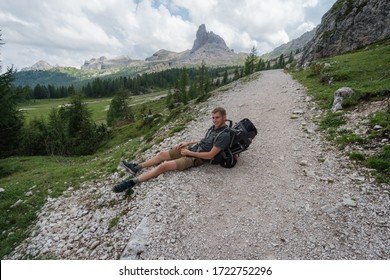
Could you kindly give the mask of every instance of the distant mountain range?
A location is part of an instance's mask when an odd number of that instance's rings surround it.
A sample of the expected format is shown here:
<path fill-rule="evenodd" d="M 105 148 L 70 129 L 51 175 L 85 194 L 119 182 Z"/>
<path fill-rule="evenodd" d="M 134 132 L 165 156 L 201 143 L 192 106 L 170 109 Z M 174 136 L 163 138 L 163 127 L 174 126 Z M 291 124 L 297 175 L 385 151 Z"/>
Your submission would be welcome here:
<path fill-rule="evenodd" d="M 162 49 L 144 60 L 134 60 L 126 56 L 121 56 L 109 59 L 103 56 L 99 58 L 93 58 L 86 61 L 80 68 L 53 66 L 44 61 L 39 61 L 30 67 L 21 69 L 16 75 L 15 85 L 27 85 L 34 86 L 39 83 L 44 84 L 61 85 L 78 84 L 100 76 L 108 77 L 127 76 L 133 76 L 137 74 L 162 71 L 174 67 L 193 66 L 200 65 L 204 61 L 208 67 L 221 66 L 242 65 L 248 54 L 241 53 L 237 54 L 227 46 L 223 38 L 215 33 L 206 31 L 206 26 L 202 23 L 197 32 L 192 49 L 181 52 L 174 52 Z M 63 84 L 59 82 L 63 80 Z"/>
<path fill-rule="evenodd" d="M 109 59 L 103 56 L 99 58 L 93 58 L 87 61 L 79 68 L 82 70 L 100 70 L 116 68 L 137 67 L 149 67 L 151 70 L 156 69 L 166 68 L 174 66 L 191 65 L 196 65 L 201 64 L 204 60 L 209 66 L 222 65 L 229 65 L 236 64 L 243 61 L 242 60 L 247 54 L 237 54 L 227 46 L 223 38 L 218 35 L 206 30 L 206 26 L 202 23 L 197 31 L 195 40 L 192 49 L 181 52 L 174 52 L 162 49 L 144 60 L 134 60 L 126 56 L 121 56 Z M 21 69 L 21 71 L 44 71 L 52 69 L 59 66 L 52 66 L 46 62 L 41 60 L 30 67 Z"/>
<path fill-rule="evenodd" d="M 205 61 L 210 66 L 230 65 L 238 63 L 244 57 L 242 55 L 234 53 L 233 50 L 229 49 L 222 37 L 206 30 L 206 26 L 203 24 L 199 26 L 192 49 L 181 52 L 174 52 L 162 49 L 158 51 L 150 57 L 146 58 L 144 61 L 140 60 L 133 60 L 126 56 L 119 57 L 112 59 L 108 59 L 104 57 L 97 59 L 94 58 L 84 63 L 81 67 L 82 70 L 93 70 L 123 67 L 142 66 L 149 66 L 151 70 L 156 69 L 166 68 L 174 66 L 191 65 L 198 65 Z"/>
<path fill-rule="evenodd" d="M 206 30 L 206 26 L 202 23 L 197 32 L 192 49 L 181 52 L 174 52 L 162 49 L 144 60 L 134 60 L 125 55 L 109 59 L 105 57 L 95 58 L 86 61 L 80 68 L 52 66 L 44 61 L 40 61 L 28 68 L 24 68 L 16 74 L 15 85 L 27 85 L 34 86 L 38 83 L 45 84 L 54 84 L 50 81 L 56 80 L 55 86 L 62 80 L 66 84 L 85 81 L 101 76 L 107 77 L 120 75 L 129 76 L 147 72 L 155 72 L 165 70 L 170 68 L 194 65 L 199 65 L 204 61 L 209 67 L 218 66 L 243 65 L 248 54 L 242 53 L 238 54 L 229 48 L 222 37 Z M 321 24 L 311 31 L 304 34 L 300 37 L 278 47 L 262 57 L 267 58 L 275 58 L 282 54 L 288 56 L 292 51 L 295 55 L 297 50 L 301 51 L 298 56 L 299 61 L 302 65 L 319 58 L 330 56 L 353 50 L 378 41 L 390 38 L 390 1 L 386 0 L 354 1 L 346 0 L 338 0 L 327 13 L 323 16 Z"/>
<path fill-rule="evenodd" d="M 227 45 L 222 37 L 212 32 L 207 31 L 206 26 L 203 24 L 198 28 L 192 49 L 181 52 L 174 52 L 162 49 L 152 55 L 144 60 L 135 60 L 125 55 L 112 58 L 103 57 L 86 60 L 80 68 L 53 66 L 42 60 L 29 67 L 21 69 L 16 75 L 16 85 L 27 85 L 34 86 L 38 83 L 59 85 L 60 81 L 63 80 L 65 85 L 72 83 L 79 83 L 100 76 L 108 77 L 122 75 L 134 75 L 140 73 L 162 71 L 174 67 L 193 66 L 200 65 L 203 61 L 210 67 L 219 66 L 243 65 L 248 53 L 236 53 L 231 49 Z M 296 48 L 305 42 L 295 39 L 301 43 L 286 44 L 282 47 L 285 54 L 292 48 Z"/>

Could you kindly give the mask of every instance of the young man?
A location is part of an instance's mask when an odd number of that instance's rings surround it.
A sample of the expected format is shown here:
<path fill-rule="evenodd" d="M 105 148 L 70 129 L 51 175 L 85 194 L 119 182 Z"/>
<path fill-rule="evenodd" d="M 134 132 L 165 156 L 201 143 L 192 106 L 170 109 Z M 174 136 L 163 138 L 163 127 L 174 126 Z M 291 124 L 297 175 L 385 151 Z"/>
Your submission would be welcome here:
<path fill-rule="evenodd" d="M 184 170 L 194 166 L 198 166 L 204 163 L 204 161 L 211 160 L 221 151 L 229 147 L 230 135 L 226 128 L 226 110 L 220 107 L 216 107 L 211 113 L 212 117 L 213 126 L 212 130 L 208 131 L 203 139 L 199 142 L 195 141 L 183 142 L 177 145 L 168 151 L 162 151 L 152 158 L 140 164 L 130 163 L 123 161 L 122 164 L 134 177 L 142 169 L 157 165 L 157 166 L 149 171 L 138 176 L 130 180 L 126 180 L 119 184 L 113 187 L 113 191 L 118 193 L 130 189 L 137 184 L 152 179 L 165 172 L 175 170 Z"/>

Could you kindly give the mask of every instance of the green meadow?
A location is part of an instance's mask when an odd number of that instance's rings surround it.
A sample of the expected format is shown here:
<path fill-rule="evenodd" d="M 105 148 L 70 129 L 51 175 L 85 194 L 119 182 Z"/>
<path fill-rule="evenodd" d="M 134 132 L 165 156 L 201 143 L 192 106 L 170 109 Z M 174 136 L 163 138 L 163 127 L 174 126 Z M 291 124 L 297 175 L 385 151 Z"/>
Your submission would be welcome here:
<path fill-rule="evenodd" d="M 37 99 L 21 104 L 20 104 L 19 108 L 23 113 L 27 121 L 28 121 L 34 118 L 40 118 L 42 117 L 46 119 L 53 108 L 57 109 L 70 103 L 70 98 L 62 98 L 58 99 Z M 106 122 L 107 112 L 112 98 L 109 98 L 85 98 L 84 101 L 87 105 L 92 115 L 93 120 L 98 123 Z M 145 104 L 150 101 L 157 100 L 160 98 L 163 98 L 167 95 L 168 91 L 161 91 L 143 95 L 133 96 L 129 99 L 130 106 L 136 106 L 141 104 Z"/>

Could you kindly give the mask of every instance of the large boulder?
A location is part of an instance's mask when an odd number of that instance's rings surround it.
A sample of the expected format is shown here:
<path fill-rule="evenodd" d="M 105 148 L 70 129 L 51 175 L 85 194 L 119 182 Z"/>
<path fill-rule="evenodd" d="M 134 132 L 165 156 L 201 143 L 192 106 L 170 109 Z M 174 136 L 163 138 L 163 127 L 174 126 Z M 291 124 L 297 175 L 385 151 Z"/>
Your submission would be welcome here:
<path fill-rule="evenodd" d="M 332 109 L 333 112 L 336 112 L 342 110 L 342 105 L 344 98 L 350 98 L 354 95 L 357 94 L 349 87 L 341 87 L 343 88 L 339 88 L 334 94 L 334 99 Z"/>

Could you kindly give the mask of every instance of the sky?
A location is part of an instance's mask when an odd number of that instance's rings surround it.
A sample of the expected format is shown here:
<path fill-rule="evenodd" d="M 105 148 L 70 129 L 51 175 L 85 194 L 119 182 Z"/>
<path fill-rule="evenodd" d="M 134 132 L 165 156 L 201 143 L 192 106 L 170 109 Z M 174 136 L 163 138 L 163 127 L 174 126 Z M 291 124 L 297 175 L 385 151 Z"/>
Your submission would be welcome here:
<path fill-rule="evenodd" d="M 222 37 L 228 46 L 236 52 L 249 52 L 254 46 L 260 56 L 312 29 L 320 23 L 323 16 L 337 0 L 186 0 L 13 0 L 1 0 L 0 5 L 0 31 L 3 44 L 0 48 L 0 62 L 3 72 L 9 67 L 19 70 L 31 66 L 41 59 L 52 65 L 80 67 L 87 60 L 104 56 L 111 58 L 126 55 L 133 59 L 144 59 L 151 56 L 160 49 L 179 52 L 191 49 L 199 26 L 205 23 L 207 31 L 212 31 Z"/>

